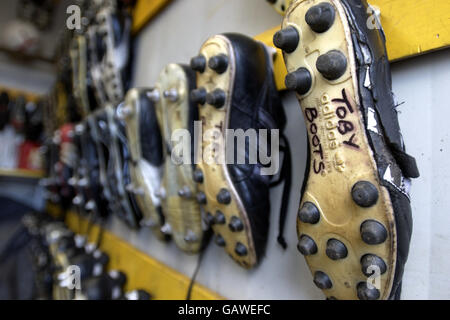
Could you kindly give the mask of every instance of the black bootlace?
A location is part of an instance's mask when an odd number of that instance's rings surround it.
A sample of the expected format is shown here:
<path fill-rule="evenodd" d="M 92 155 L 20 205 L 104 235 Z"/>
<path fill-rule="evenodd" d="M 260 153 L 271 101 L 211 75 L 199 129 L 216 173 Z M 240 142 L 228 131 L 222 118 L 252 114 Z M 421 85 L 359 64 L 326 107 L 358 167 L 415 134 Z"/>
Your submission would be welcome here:
<path fill-rule="evenodd" d="M 281 169 L 278 180 L 274 181 L 270 184 L 270 187 L 276 187 L 284 181 L 282 200 L 279 215 L 279 220 L 278 233 L 277 240 L 283 249 L 287 249 L 287 243 L 284 237 L 284 233 L 285 223 L 288 211 L 289 202 L 292 179 L 291 172 L 292 174 L 292 163 L 290 147 L 289 143 L 286 137 L 282 134 L 280 137 L 283 144 L 284 145 L 280 145 L 280 151 L 282 151 L 284 155 Z"/>

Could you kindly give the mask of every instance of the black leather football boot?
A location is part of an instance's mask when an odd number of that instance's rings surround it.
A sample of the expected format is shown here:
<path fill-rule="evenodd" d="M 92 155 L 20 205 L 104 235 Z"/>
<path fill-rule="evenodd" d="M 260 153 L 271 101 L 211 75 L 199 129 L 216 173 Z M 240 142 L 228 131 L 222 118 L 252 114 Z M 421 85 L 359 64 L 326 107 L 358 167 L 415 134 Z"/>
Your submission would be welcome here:
<path fill-rule="evenodd" d="M 86 157 L 87 165 L 91 168 L 90 187 L 94 190 L 98 190 L 101 192 L 97 194 L 96 199 L 97 209 L 106 205 L 107 210 L 102 210 L 99 212 L 108 213 L 116 213 L 119 208 L 113 196 L 113 193 L 108 182 L 107 170 L 109 158 L 109 150 L 103 141 L 101 131 L 98 125 L 96 113 L 92 113 L 87 117 L 85 122 L 86 126 L 84 133 L 87 137 L 84 137 Z"/>
<path fill-rule="evenodd" d="M 137 204 L 143 215 L 143 219 L 141 225 L 151 227 L 159 239 L 163 240 L 167 240 L 171 237 L 161 231 L 162 226 L 165 225 L 166 220 L 161 207 L 161 201 L 157 194 L 162 184 L 163 156 L 161 134 L 157 121 L 154 103 L 150 98 L 151 90 L 143 88 L 141 89 L 133 88 L 128 91 L 123 104 L 117 110 L 118 116 L 123 122 L 125 127 L 126 137 L 130 155 L 129 160 L 130 180 L 127 185 L 127 189 L 134 193 Z"/>
<path fill-rule="evenodd" d="M 143 194 L 143 191 L 132 187 L 131 172 L 130 166 L 131 160 L 131 156 L 130 149 L 128 141 L 126 137 L 126 132 L 125 125 L 118 115 L 119 106 L 116 111 L 116 115 L 115 119 L 117 127 L 117 140 L 119 151 L 120 159 L 120 163 L 122 167 L 121 173 L 123 181 L 127 195 L 128 201 L 139 225 L 142 225 L 143 214 L 137 202 L 137 196 Z"/>
<path fill-rule="evenodd" d="M 44 153 L 45 173 L 46 177 L 40 180 L 39 184 L 46 189 L 44 195 L 45 199 L 55 204 L 60 202 L 58 180 L 57 172 L 59 156 L 59 147 L 57 139 L 53 136 L 48 136 L 45 142 Z"/>
<path fill-rule="evenodd" d="M 74 190 L 76 196 L 74 197 L 73 202 L 75 206 L 79 213 L 84 213 L 84 207 L 86 204 L 86 193 L 85 191 L 88 186 L 88 179 L 89 178 L 85 177 L 86 168 L 83 166 L 81 144 L 80 137 L 78 133 L 80 124 L 72 127 L 73 128 L 71 134 L 72 138 L 73 152 L 73 168 L 72 173 L 73 175 L 69 178 L 68 183 Z"/>
<path fill-rule="evenodd" d="M 309 159 L 297 222 L 299 242 L 298 249 L 305 256 L 314 277 L 314 282 L 329 298 L 346 299 L 399 299 L 402 277 L 408 254 L 412 228 L 412 220 L 409 193 L 410 179 L 420 176 L 414 159 L 406 154 L 399 126 L 396 107 L 391 89 L 391 76 L 385 46 L 385 38 L 382 29 L 368 29 L 368 6 L 365 0 L 325 0 L 305 1 L 301 0 L 293 2 L 286 13 L 282 29 L 274 37 L 274 43 L 284 51 L 284 57 L 289 74 L 286 78 L 286 87 L 296 92 L 304 114 L 309 136 Z"/>
<path fill-rule="evenodd" d="M 131 227 L 136 229 L 139 225 L 139 218 L 138 213 L 134 211 L 129 199 L 129 195 L 125 188 L 123 159 L 121 147 L 118 141 L 119 128 L 115 118 L 115 109 L 109 105 L 96 112 L 97 126 L 104 157 L 106 160 L 106 174 L 108 187 L 111 192 L 111 199 L 108 201 L 114 206 L 113 211 Z"/>
<path fill-rule="evenodd" d="M 235 261 L 245 268 L 253 268 L 261 259 L 265 250 L 268 232 L 270 208 L 269 191 L 272 176 L 277 173 L 278 149 L 273 150 L 272 161 L 263 161 L 262 154 L 268 155 L 267 150 L 271 150 L 273 129 L 283 129 L 286 120 L 279 96 L 274 83 L 272 57 L 264 45 L 248 37 L 237 34 L 214 35 L 204 43 L 198 56 L 191 59 L 191 66 L 197 73 L 197 89 L 191 92 L 191 97 L 199 104 L 199 113 L 202 124 L 202 139 L 198 142 L 197 165 L 194 177 L 199 189 L 196 200 L 203 205 L 206 215 L 206 219 L 214 231 L 216 244 L 224 248 Z M 240 140 L 232 136 L 227 137 L 227 129 L 240 130 L 254 135 L 255 139 L 241 139 L 241 146 L 228 144 Z M 261 133 L 260 129 L 267 129 L 267 139 L 263 137 L 257 138 Z M 258 152 L 259 156 L 251 159 Z M 270 172 L 274 167 L 276 172 Z"/>
<path fill-rule="evenodd" d="M 84 210 L 89 213 L 93 213 L 93 218 L 105 218 L 109 213 L 108 204 L 102 191 L 99 155 L 98 154 L 97 147 L 90 133 L 90 127 L 87 121 L 85 121 L 75 126 L 76 141 L 80 156 L 79 163 L 78 178 L 74 181 L 85 199 Z"/>
<path fill-rule="evenodd" d="M 96 49 L 98 62 L 101 75 L 101 86 L 104 91 L 106 100 L 115 105 L 122 101 L 130 83 L 130 55 L 131 21 L 131 17 L 126 10 L 122 10 L 112 2 L 107 2 L 104 6 L 100 8 L 96 16 Z"/>

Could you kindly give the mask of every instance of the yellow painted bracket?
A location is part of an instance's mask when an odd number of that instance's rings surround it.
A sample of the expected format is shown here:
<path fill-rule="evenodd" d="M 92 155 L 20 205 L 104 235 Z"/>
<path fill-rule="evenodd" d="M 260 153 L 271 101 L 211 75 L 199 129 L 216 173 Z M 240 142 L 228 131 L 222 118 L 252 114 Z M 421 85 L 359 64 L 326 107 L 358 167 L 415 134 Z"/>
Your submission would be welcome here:
<path fill-rule="evenodd" d="M 109 255 L 110 259 L 108 266 L 108 270 L 119 270 L 123 272 L 127 275 L 126 291 L 141 289 L 145 290 L 151 294 L 153 299 L 162 300 L 182 300 L 186 299 L 190 279 L 186 276 L 156 260 L 145 253 L 135 248 L 128 243 L 105 229 L 103 232 L 100 249 Z M 82 217 L 75 212 L 69 211 L 66 216 L 65 222 L 72 231 L 83 234 L 87 229 L 88 220 Z M 203 286 L 197 283 L 193 287 L 191 297 L 192 300 L 222 300 L 224 298 Z M 91 228 L 89 236 L 89 241 L 96 241 L 100 230 L 99 226 L 94 224 Z M 61 217 L 61 209 L 57 206 L 49 204 L 47 208 L 49 213 L 55 217 Z"/>
<path fill-rule="evenodd" d="M 422 54 L 450 46 L 450 1 L 446 0 L 372 0 L 368 2 L 381 11 L 381 23 L 385 32 L 387 41 L 386 45 L 390 61 L 395 61 Z M 275 76 L 278 89 L 285 89 L 284 79 L 286 75 L 286 70 L 281 52 L 278 48 L 274 66 L 275 70 Z M 255 37 L 266 44 L 274 47 L 272 38 L 275 32 L 279 30 L 281 26 L 277 26 Z"/>
<path fill-rule="evenodd" d="M 17 169 L 0 169 L 0 178 L 3 177 L 10 178 L 31 179 L 39 179 L 44 177 L 45 175 L 43 171 L 39 170 L 35 170 Z"/>
<path fill-rule="evenodd" d="M 22 91 L 17 89 L 9 88 L 0 86 L 0 92 L 7 92 L 10 98 L 16 99 L 19 96 L 24 96 L 27 101 L 36 102 L 41 98 L 42 98 L 42 96 L 34 93 Z"/>
<path fill-rule="evenodd" d="M 173 0 L 138 0 L 133 11 L 133 23 L 132 30 L 133 34 L 137 33 L 153 18 L 169 3 Z"/>

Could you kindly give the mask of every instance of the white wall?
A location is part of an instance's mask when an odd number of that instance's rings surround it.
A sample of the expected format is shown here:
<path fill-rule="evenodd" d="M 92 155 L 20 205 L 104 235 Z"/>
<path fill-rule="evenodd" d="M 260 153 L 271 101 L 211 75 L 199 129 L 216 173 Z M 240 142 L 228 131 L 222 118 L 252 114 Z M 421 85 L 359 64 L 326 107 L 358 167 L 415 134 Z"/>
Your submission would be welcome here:
<path fill-rule="evenodd" d="M 450 148 L 448 117 L 448 96 L 450 64 L 449 50 L 445 50 L 393 64 L 394 90 L 399 101 L 407 102 L 400 107 L 400 119 L 408 151 L 417 158 L 422 177 L 413 182 L 412 204 L 415 221 L 410 258 L 406 267 L 403 297 L 407 299 L 450 299 L 450 272 L 447 267 L 450 263 L 450 232 L 449 197 L 445 194 L 449 188 L 449 171 L 447 167 Z M 293 173 L 294 177 L 285 236 L 290 247 L 284 252 L 276 242 L 278 214 L 282 189 L 278 188 L 271 193 L 272 209 L 267 256 L 256 270 L 247 271 L 240 268 L 219 248 L 212 243 L 207 250 L 198 277 L 198 281 L 225 297 L 232 299 L 324 299 L 323 293 L 312 284 L 312 277 L 302 256 L 297 252 L 295 222 L 306 159 L 306 134 L 300 109 L 294 95 L 288 92 L 284 96 L 284 106 L 288 115 L 287 135 L 290 139 L 294 162 Z M 253 36 L 281 23 L 281 17 L 262 0 L 179 0 L 174 2 L 144 29 L 139 36 L 136 48 L 134 86 L 150 86 L 154 84 L 161 69 L 168 63 L 175 62 L 188 63 L 190 58 L 198 53 L 199 47 L 208 37 L 217 33 L 234 31 Z M 190 277 L 195 267 L 198 258 L 185 255 L 172 244 L 162 244 L 147 229 L 137 233 L 131 232 L 119 221 L 113 220 L 109 227 L 137 247 Z"/>

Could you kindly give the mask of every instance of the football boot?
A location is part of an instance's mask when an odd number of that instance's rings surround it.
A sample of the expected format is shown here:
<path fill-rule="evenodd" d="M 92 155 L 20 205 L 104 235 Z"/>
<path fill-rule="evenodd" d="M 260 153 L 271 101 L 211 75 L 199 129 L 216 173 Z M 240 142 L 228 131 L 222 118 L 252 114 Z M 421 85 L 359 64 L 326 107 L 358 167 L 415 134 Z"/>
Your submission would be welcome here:
<path fill-rule="evenodd" d="M 196 87 L 196 79 L 195 72 L 187 66 L 176 64 L 169 64 L 161 72 L 155 88 L 151 95 L 156 107 L 159 125 L 162 132 L 164 158 L 164 166 L 163 183 L 160 193 L 162 200 L 163 211 L 167 219 L 167 224 L 163 230 L 169 229 L 176 244 L 180 249 L 188 253 L 196 253 L 201 249 L 203 237 L 202 217 L 200 207 L 196 200 L 197 187 L 193 179 L 194 167 L 194 121 L 198 121 L 198 106 L 190 98 L 190 92 Z M 178 133 L 186 133 L 187 140 L 182 137 L 183 144 L 177 147 L 172 139 Z"/>
<path fill-rule="evenodd" d="M 309 137 L 309 156 L 297 221 L 297 230 L 299 239 L 298 250 L 304 255 L 311 270 L 315 283 L 328 298 L 347 299 L 396 299 L 400 296 L 402 276 L 408 254 L 412 228 L 412 219 L 409 192 L 411 179 L 419 176 L 415 160 L 406 153 L 398 121 L 396 106 L 392 93 L 390 68 L 385 46 L 385 36 L 381 29 L 371 28 L 367 25 L 369 8 L 366 1 L 356 0 L 300 0 L 292 3 L 286 13 L 281 30 L 274 35 L 274 44 L 283 50 L 284 58 L 288 72 L 285 82 L 288 89 L 295 91 L 302 109 Z"/>
<path fill-rule="evenodd" d="M 191 68 L 197 72 L 197 88 L 191 92 L 191 97 L 199 106 L 199 114 L 202 132 L 199 139 L 194 177 L 198 187 L 197 200 L 204 208 L 206 221 L 212 228 L 215 234 L 215 243 L 226 251 L 238 264 L 245 268 L 251 268 L 258 264 L 264 254 L 268 233 L 270 209 L 269 190 L 273 176 L 278 173 L 280 161 L 277 145 L 283 140 L 288 151 L 287 141 L 279 134 L 284 127 L 286 120 L 280 97 L 275 87 L 273 72 L 273 55 L 265 45 L 241 34 L 224 34 L 210 37 L 200 49 L 200 54 L 191 60 Z M 284 204 L 279 219 L 285 220 L 287 200 Z M 290 157 L 286 151 L 283 163 L 288 164 Z M 235 134 L 240 132 L 246 135 L 241 139 Z M 285 183 L 285 192 L 289 189 L 290 183 Z M 230 130 L 234 130 L 235 136 L 229 137 Z M 290 172 L 285 165 L 284 173 Z M 279 236 L 279 242 L 285 245 L 282 240 Z M 270 152 L 272 159 L 267 159 Z M 235 145 L 240 140 L 241 145 Z"/>
<path fill-rule="evenodd" d="M 151 227 L 159 239 L 168 239 L 170 235 L 162 233 L 161 229 L 165 224 L 165 218 L 162 211 L 160 198 L 157 196 L 162 182 L 163 156 L 161 134 L 157 119 L 154 102 L 149 99 L 151 89 L 141 89 L 133 88 L 128 91 L 123 104 L 117 110 L 119 118 L 123 121 L 130 154 L 129 168 L 130 172 L 130 183 L 126 186 L 128 190 L 134 193 L 137 204 L 141 211 L 143 216 L 141 225 Z"/>

